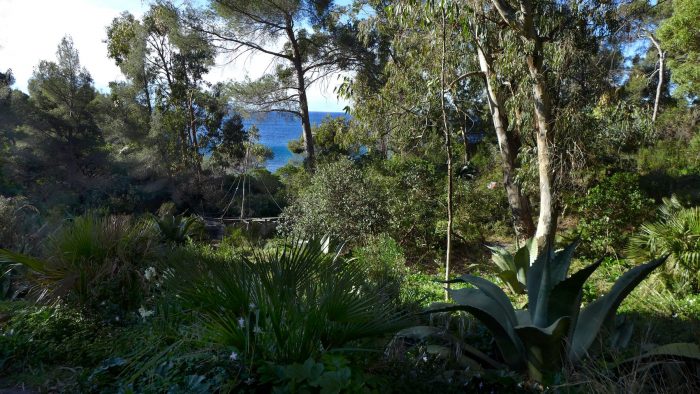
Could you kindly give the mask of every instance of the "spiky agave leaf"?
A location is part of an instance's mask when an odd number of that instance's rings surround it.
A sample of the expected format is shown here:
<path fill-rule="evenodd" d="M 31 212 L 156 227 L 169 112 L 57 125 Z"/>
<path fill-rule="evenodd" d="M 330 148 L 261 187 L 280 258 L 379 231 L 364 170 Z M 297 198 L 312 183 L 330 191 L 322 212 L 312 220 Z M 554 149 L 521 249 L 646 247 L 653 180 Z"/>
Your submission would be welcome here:
<path fill-rule="evenodd" d="M 631 269 L 621 276 L 614 284 L 609 293 L 593 302 L 581 311 L 572 337 L 569 352 L 569 360 L 575 362 L 583 357 L 605 323 L 615 314 L 618 307 L 631 291 L 656 268 L 664 263 L 667 257 L 663 257 Z"/>

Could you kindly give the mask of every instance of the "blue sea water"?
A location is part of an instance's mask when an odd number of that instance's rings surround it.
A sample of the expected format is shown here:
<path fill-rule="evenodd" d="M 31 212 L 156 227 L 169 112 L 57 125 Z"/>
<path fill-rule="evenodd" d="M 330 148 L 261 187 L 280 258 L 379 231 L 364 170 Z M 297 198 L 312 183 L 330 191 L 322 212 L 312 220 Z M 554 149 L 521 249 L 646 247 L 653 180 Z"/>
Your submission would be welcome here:
<path fill-rule="evenodd" d="M 294 154 L 288 149 L 287 144 L 290 140 L 300 139 L 302 132 L 301 121 L 296 117 L 286 114 L 276 112 L 258 116 L 247 118 L 243 122 L 246 129 L 254 124 L 260 131 L 260 143 L 270 148 L 274 155 L 273 159 L 267 161 L 266 167 L 269 171 L 273 172 L 286 164 L 290 161 L 303 161 L 303 155 Z M 345 117 L 349 116 L 342 112 L 310 112 L 310 119 L 312 126 L 316 125 L 321 123 L 325 117 Z"/>

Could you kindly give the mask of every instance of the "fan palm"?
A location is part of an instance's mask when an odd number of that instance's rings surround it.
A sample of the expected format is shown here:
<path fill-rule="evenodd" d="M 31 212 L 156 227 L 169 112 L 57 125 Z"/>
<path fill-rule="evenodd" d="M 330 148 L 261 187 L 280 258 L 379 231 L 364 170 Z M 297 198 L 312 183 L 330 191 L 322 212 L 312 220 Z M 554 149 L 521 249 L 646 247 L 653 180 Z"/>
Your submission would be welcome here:
<path fill-rule="evenodd" d="M 678 290 L 690 290 L 695 293 L 700 292 L 700 207 L 684 208 L 675 196 L 670 199 L 664 199 L 664 204 L 659 208 L 661 219 L 656 222 L 642 225 L 639 233 L 631 238 L 627 250 L 629 256 L 637 260 L 642 260 L 668 254 L 665 273 L 667 285 Z"/>
<path fill-rule="evenodd" d="M 357 264 L 323 252 L 319 242 L 291 242 L 272 251 L 257 251 L 251 258 L 239 257 L 225 261 L 205 256 L 196 263 L 175 264 L 176 268 L 170 273 L 170 282 L 181 300 L 204 320 L 207 337 L 214 342 L 233 347 L 245 357 L 260 357 L 265 360 L 280 362 L 301 362 L 325 350 L 341 347 L 352 341 L 394 332 L 408 324 L 407 318 L 393 305 L 381 301 L 381 291 L 365 285 L 366 277 L 364 270 Z"/>

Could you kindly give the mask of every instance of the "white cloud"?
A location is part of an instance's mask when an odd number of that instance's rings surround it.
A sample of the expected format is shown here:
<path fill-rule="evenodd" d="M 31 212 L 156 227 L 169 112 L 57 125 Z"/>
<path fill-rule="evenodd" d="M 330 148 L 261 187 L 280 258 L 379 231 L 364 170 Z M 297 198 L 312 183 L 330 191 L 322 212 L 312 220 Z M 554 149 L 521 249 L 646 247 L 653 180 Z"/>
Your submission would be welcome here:
<path fill-rule="evenodd" d="M 98 89 L 105 90 L 111 80 L 124 80 L 120 72 L 108 56 L 105 42 L 107 25 L 125 9 L 140 17 L 146 7 L 141 0 L 0 0 L 0 70 L 11 68 L 16 79 L 16 87 L 26 91 L 27 83 L 35 68 L 41 60 L 55 60 L 56 47 L 63 36 L 71 35 L 80 55 L 81 62 L 91 74 Z M 224 58 L 220 57 L 219 65 L 210 71 L 206 79 L 213 82 L 231 79 L 238 80 L 243 79 L 246 74 L 255 79 L 264 73 L 270 63 L 270 57 L 263 55 L 252 55 L 237 59 L 234 63 L 226 64 Z M 337 101 L 333 88 L 340 82 L 340 78 L 332 77 L 324 84 L 317 84 L 311 87 L 308 93 L 311 110 L 322 111 L 330 111 L 341 110 L 347 103 Z"/>

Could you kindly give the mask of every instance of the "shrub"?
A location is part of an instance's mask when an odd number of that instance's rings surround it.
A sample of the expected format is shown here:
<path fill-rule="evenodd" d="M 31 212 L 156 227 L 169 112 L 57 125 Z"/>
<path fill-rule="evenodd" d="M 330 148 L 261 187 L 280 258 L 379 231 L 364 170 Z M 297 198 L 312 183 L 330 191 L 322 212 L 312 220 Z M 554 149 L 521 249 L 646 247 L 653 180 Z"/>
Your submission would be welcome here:
<path fill-rule="evenodd" d="M 627 239 L 626 232 L 642 222 L 647 216 L 652 201 L 644 196 L 639 187 L 639 177 L 629 173 L 617 173 L 605 179 L 588 191 L 587 195 L 581 200 L 578 209 L 582 218 L 577 229 L 583 244 L 582 252 L 587 256 L 609 253 L 615 253 L 623 248 Z"/>
<path fill-rule="evenodd" d="M 34 233 L 38 226 L 38 210 L 23 197 L 5 197 L 0 194 L 0 248 L 4 248 L 13 250 L 24 251 L 31 248 L 36 240 L 30 236 Z"/>
<path fill-rule="evenodd" d="M 8 321 L 0 326 L 0 371 L 17 371 L 30 366 L 38 366 L 42 364 L 56 364 L 68 361 L 79 364 L 95 362 L 95 355 L 90 354 L 91 349 L 84 347 L 85 343 L 93 341 L 97 326 L 78 311 L 65 305 L 57 305 L 53 307 L 44 306 L 38 307 L 27 307 L 11 315 Z"/>
<path fill-rule="evenodd" d="M 283 231 L 290 232 L 301 237 L 308 238 L 327 234 L 350 242 L 354 242 L 371 235 L 380 233 L 387 224 L 387 212 L 382 191 L 378 184 L 368 177 L 350 159 L 343 159 L 330 164 L 319 166 L 317 173 L 311 179 L 310 185 L 301 191 L 297 199 L 283 211 L 283 217 L 288 223 L 282 227 Z"/>
<path fill-rule="evenodd" d="M 285 245 L 272 252 L 258 251 L 253 258 L 237 257 L 230 260 L 218 258 L 214 255 L 204 256 L 194 263 L 189 259 L 182 264 L 177 264 L 166 283 L 174 289 L 179 298 L 201 318 L 206 338 L 215 343 L 233 348 L 236 357 L 253 362 L 259 359 L 279 363 L 301 362 L 331 349 L 337 349 L 351 341 L 384 334 L 402 327 L 407 321 L 390 303 L 381 302 L 381 294 L 367 286 L 366 271 L 358 266 L 331 255 L 322 253 L 320 244 L 313 242 L 292 242 L 292 246 Z"/>
<path fill-rule="evenodd" d="M 69 303 L 95 311 L 123 313 L 138 308 L 148 293 L 149 284 L 143 273 L 156 258 L 156 245 L 151 225 L 123 216 L 98 217 L 94 215 L 86 215 L 72 220 L 47 239 L 41 259 L 0 249 L 0 262 L 23 264 L 32 272 L 32 278 L 36 283 L 35 293 L 40 300 L 56 301 L 63 298 Z"/>
<path fill-rule="evenodd" d="M 376 288 L 384 294 L 384 298 L 389 302 L 399 298 L 401 287 L 408 272 L 403 251 L 396 241 L 386 234 L 383 234 L 378 236 L 370 238 L 364 246 L 354 249 L 352 253 L 358 264 L 366 270 L 367 277 L 372 287 Z"/>
<path fill-rule="evenodd" d="M 659 209 L 661 218 L 658 222 L 643 224 L 639 232 L 631 238 L 627 250 L 630 256 L 638 260 L 669 254 L 664 277 L 667 285 L 671 290 L 681 293 L 691 292 L 696 294 L 700 292 L 700 207 L 684 208 L 675 196 L 669 199 L 664 199 L 664 203 Z"/>

